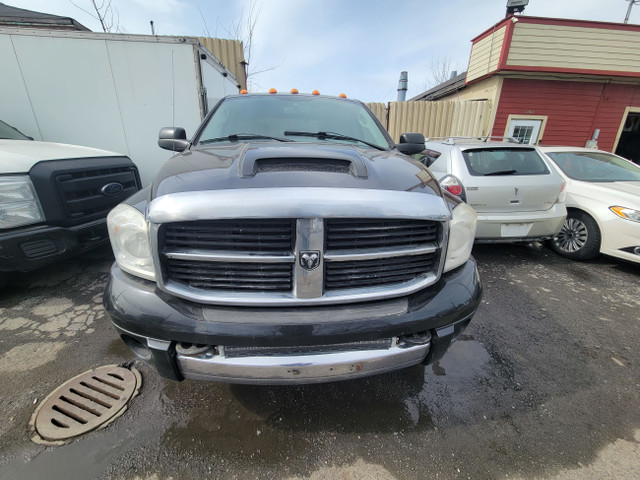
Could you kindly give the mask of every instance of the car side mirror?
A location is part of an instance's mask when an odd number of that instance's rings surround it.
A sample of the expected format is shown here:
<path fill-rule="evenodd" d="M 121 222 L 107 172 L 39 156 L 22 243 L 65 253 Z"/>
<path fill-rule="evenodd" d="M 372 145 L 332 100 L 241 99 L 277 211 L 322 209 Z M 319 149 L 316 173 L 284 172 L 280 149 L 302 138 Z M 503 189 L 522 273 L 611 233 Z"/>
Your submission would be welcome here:
<path fill-rule="evenodd" d="M 409 155 L 419 153 L 425 150 L 425 138 L 423 134 L 414 132 L 412 133 L 403 133 L 400 137 L 400 141 L 396 146 L 397 150 L 404 154 Z"/>
<path fill-rule="evenodd" d="M 181 152 L 185 150 L 189 144 L 187 138 L 185 129 L 178 127 L 162 127 L 159 133 L 158 144 L 161 148 L 172 151 Z"/>

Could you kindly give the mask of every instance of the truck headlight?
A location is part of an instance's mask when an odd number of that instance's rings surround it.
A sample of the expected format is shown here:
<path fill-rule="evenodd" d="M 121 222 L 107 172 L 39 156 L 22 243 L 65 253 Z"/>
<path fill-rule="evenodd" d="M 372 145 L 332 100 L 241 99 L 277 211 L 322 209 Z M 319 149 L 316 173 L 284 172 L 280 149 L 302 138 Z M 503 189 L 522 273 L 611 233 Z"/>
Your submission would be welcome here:
<path fill-rule="evenodd" d="M 463 264 L 469 259 L 474 242 L 476 232 L 477 220 L 477 214 L 471 207 L 464 203 L 460 203 L 452 210 L 452 219 L 450 223 L 448 245 L 444 268 L 444 272 L 449 271 Z"/>
<path fill-rule="evenodd" d="M 634 209 L 618 206 L 613 206 L 609 209 L 621 218 L 629 220 L 636 222 L 640 222 L 640 211 Z"/>
<path fill-rule="evenodd" d="M 36 223 L 44 221 L 44 215 L 39 201 L 32 183 L 28 176 L 5 176 L 0 178 L 0 229 L 7 229 Z"/>
<path fill-rule="evenodd" d="M 148 224 L 143 214 L 136 209 L 126 204 L 119 204 L 107 215 L 107 223 L 109 235 L 116 262 L 121 269 L 136 276 L 155 281 L 155 270 L 152 257 L 149 237 Z"/>

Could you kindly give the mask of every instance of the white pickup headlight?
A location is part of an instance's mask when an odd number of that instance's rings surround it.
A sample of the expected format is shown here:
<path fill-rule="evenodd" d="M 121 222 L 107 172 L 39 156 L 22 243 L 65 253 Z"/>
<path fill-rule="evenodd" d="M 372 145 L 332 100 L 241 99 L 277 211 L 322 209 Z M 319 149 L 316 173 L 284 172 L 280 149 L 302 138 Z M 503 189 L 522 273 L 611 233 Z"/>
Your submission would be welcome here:
<path fill-rule="evenodd" d="M 133 207 L 125 204 L 119 204 L 107 215 L 107 224 L 112 247 L 117 264 L 123 270 L 134 275 L 151 280 L 155 280 L 155 271 L 151 251 L 148 228 L 148 224 L 143 214 Z"/>
<path fill-rule="evenodd" d="M 40 204 L 31 181 L 28 176 L 6 176 L 0 178 L 0 229 L 6 229 L 40 222 L 44 221 L 44 215 Z"/>
<path fill-rule="evenodd" d="M 477 215 L 475 211 L 465 203 L 460 203 L 452 210 L 452 219 L 450 223 L 448 245 L 444 268 L 444 272 L 449 271 L 463 264 L 469 259 L 474 242 L 477 224 Z"/>

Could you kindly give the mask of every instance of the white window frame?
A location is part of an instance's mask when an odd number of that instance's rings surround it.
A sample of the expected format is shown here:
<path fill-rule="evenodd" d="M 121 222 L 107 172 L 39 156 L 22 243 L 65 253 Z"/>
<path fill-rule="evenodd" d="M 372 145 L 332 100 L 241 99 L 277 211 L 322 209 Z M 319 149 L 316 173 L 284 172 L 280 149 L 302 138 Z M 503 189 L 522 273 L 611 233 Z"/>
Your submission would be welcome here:
<path fill-rule="evenodd" d="M 506 137 L 512 136 L 513 127 L 520 126 L 534 126 L 534 133 L 531 138 L 529 144 L 534 145 L 538 145 L 542 139 L 547 122 L 548 116 L 536 115 L 516 115 L 512 114 L 508 116 L 504 133 L 505 138 Z M 536 133 L 535 127 L 539 128 Z"/>

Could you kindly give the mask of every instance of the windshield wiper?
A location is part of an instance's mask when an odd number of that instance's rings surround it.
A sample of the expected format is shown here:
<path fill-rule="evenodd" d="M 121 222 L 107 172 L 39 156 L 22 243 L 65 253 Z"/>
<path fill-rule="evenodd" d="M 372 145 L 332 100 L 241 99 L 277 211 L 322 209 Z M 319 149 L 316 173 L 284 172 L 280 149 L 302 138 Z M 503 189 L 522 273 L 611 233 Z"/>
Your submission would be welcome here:
<path fill-rule="evenodd" d="M 301 136 L 314 137 L 322 140 L 327 139 L 345 140 L 363 143 L 364 144 L 376 149 L 383 151 L 386 151 L 387 149 L 383 147 L 369 142 L 364 140 L 342 134 L 334 132 L 321 131 L 317 132 L 291 131 L 285 131 L 283 135 L 290 136 Z"/>
<path fill-rule="evenodd" d="M 233 134 L 223 137 L 219 137 L 210 139 L 202 140 L 197 143 L 201 144 L 205 144 L 224 141 L 238 141 L 243 140 L 264 139 L 268 139 L 275 140 L 281 142 L 291 142 L 292 140 L 284 138 L 265 135 L 260 134 L 244 133 L 236 133 L 238 134 Z"/>
<path fill-rule="evenodd" d="M 492 172 L 484 174 L 484 176 L 504 175 L 508 175 L 512 174 L 517 173 L 517 171 L 512 169 L 510 170 L 505 170 Z"/>

